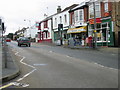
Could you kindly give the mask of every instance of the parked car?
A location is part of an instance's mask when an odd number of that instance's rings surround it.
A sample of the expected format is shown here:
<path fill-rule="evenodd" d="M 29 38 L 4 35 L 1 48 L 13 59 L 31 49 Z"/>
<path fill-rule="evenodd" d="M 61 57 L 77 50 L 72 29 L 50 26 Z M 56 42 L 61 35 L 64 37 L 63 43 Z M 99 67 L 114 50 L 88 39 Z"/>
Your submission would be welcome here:
<path fill-rule="evenodd" d="M 11 42 L 11 39 L 10 38 L 6 38 L 6 42 Z"/>
<path fill-rule="evenodd" d="M 31 42 L 30 39 L 29 39 L 26 37 L 22 37 L 17 40 L 18 44 L 18 46 L 25 45 L 30 47 L 31 46 Z"/>

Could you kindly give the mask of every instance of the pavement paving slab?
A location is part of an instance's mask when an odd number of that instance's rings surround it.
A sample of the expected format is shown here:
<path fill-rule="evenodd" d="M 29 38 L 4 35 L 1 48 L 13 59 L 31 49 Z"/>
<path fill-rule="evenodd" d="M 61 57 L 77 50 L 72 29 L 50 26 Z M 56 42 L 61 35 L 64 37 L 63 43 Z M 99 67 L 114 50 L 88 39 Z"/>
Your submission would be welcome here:
<path fill-rule="evenodd" d="M 2 68 L 2 72 L 0 76 L 0 81 L 2 81 L 2 83 L 6 82 L 18 76 L 20 73 L 19 67 L 17 65 L 14 59 L 11 55 L 11 52 L 9 47 L 7 45 L 6 49 L 7 47 L 7 56 L 6 54 L 7 58 L 7 68 L 3 67 Z M 1 56 L 0 54 L 0 58 L 2 58 L 2 61 L 4 61 L 5 57 L 3 56 L 5 56 L 3 52 Z M 6 63 L 4 62 L 2 62 L 2 64 Z M 1 51 L 2 51 L 2 50 L 1 49 Z"/>

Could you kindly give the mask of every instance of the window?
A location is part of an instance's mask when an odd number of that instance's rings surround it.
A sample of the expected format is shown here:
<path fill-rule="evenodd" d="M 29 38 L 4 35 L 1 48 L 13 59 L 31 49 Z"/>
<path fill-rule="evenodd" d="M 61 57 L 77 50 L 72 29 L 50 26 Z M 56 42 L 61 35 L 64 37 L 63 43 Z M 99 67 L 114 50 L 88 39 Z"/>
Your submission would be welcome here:
<path fill-rule="evenodd" d="M 74 14 L 72 14 L 72 24 L 74 24 Z"/>
<path fill-rule="evenodd" d="M 60 15 L 60 25 L 62 22 L 62 17 Z"/>
<path fill-rule="evenodd" d="M 79 10 L 75 11 L 75 21 L 78 21 L 78 11 Z"/>
<path fill-rule="evenodd" d="M 104 2 L 104 11 L 107 12 L 108 12 L 108 2 Z"/>
<path fill-rule="evenodd" d="M 57 18 L 55 18 L 55 22 L 54 23 L 55 27 L 57 27 Z"/>
<path fill-rule="evenodd" d="M 89 7 L 89 18 L 94 18 L 94 13 L 93 9 L 93 5 L 92 3 Z"/>
<path fill-rule="evenodd" d="M 67 15 L 64 15 L 64 23 L 67 24 Z"/>
<path fill-rule="evenodd" d="M 101 17 L 101 13 L 100 6 L 100 2 L 96 2 L 98 3 L 95 3 L 95 6 L 96 18 L 99 17 Z"/>
<path fill-rule="evenodd" d="M 100 2 L 96 2 L 95 4 L 95 8 L 96 18 L 101 17 Z M 93 2 L 89 7 L 89 18 L 94 18 L 94 9 Z"/>
<path fill-rule="evenodd" d="M 41 23 L 39 23 L 38 31 L 39 30 L 41 30 Z"/>
<path fill-rule="evenodd" d="M 44 21 L 44 28 L 48 28 L 48 21 Z"/>
<path fill-rule="evenodd" d="M 83 10 L 80 10 L 79 14 L 80 16 L 80 20 L 83 20 Z"/>

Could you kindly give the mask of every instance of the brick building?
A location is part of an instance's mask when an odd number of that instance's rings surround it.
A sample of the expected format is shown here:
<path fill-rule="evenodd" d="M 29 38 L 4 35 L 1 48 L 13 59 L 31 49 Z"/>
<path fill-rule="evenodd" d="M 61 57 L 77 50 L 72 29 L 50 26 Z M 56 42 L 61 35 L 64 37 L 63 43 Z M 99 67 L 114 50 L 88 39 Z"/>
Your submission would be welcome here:
<path fill-rule="evenodd" d="M 112 17 L 113 17 L 114 25 L 114 33 L 115 39 L 114 37 L 115 41 L 115 46 L 120 46 L 120 9 L 119 11 L 120 5 L 120 1 L 118 2 L 113 2 L 112 5 L 113 10 L 112 8 L 113 12 Z"/>
<path fill-rule="evenodd" d="M 96 1 L 95 4 L 96 22 L 96 28 L 97 44 L 99 46 L 114 46 L 114 30 L 113 26 L 114 28 L 114 23 L 112 17 L 112 9 L 113 11 L 112 6 L 112 2 L 109 2 L 105 0 L 101 1 L 103 2 L 100 1 Z M 89 18 L 88 31 L 89 29 L 88 34 L 88 36 L 93 36 L 94 38 L 94 31 L 93 33 L 94 29 L 94 9 L 93 2 L 90 1 L 88 4 L 89 8 Z"/>

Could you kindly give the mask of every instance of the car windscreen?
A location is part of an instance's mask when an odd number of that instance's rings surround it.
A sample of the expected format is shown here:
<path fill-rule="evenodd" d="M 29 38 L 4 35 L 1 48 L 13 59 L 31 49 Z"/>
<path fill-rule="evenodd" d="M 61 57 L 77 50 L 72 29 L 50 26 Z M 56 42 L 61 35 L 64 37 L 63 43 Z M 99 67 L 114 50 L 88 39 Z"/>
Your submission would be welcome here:
<path fill-rule="evenodd" d="M 22 41 L 29 41 L 29 39 L 27 38 L 21 38 Z"/>

